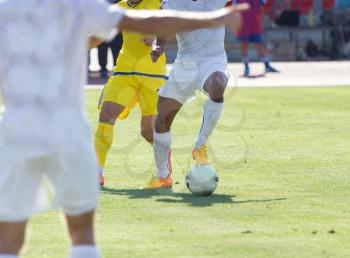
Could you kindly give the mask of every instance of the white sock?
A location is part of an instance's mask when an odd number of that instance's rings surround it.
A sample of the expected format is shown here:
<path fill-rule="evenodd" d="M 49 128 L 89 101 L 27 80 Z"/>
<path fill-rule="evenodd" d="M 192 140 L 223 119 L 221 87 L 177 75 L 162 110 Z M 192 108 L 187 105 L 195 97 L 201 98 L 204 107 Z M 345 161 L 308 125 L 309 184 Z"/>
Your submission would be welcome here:
<path fill-rule="evenodd" d="M 16 255 L 2 254 L 0 254 L 0 258 L 18 258 L 18 256 Z"/>
<path fill-rule="evenodd" d="M 160 178 L 167 178 L 168 176 L 168 154 L 172 141 L 171 133 L 170 131 L 165 133 L 156 133 L 154 130 L 154 140 L 153 147 L 157 170 L 157 177 Z"/>
<path fill-rule="evenodd" d="M 209 137 L 212 133 L 220 117 L 223 107 L 223 103 L 219 103 L 215 102 L 210 99 L 208 99 L 205 104 L 204 107 L 204 112 L 203 116 L 202 125 L 199 135 L 195 144 L 195 147 L 198 148 L 202 145 L 207 143 L 207 141 Z"/>
<path fill-rule="evenodd" d="M 100 258 L 100 254 L 99 251 L 96 246 L 90 245 L 79 245 L 77 246 L 72 246 L 70 252 L 69 258 Z"/>

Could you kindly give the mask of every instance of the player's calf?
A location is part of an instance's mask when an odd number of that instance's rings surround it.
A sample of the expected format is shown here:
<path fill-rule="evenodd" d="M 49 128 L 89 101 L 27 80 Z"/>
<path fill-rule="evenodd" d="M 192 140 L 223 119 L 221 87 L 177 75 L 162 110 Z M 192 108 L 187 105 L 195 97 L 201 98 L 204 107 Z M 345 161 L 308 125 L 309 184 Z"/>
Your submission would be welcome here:
<path fill-rule="evenodd" d="M 99 252 L 95 244 L 93 223 L 94 217 L 94 212 L 92 211 L 79 216 L 66 216 L 70 237 L 72 242 L 72 246 L 70 252 L 70 258 L 99 258 L 100 256 Z"/>
<path fill-rule="evenodd" d="M 141 122 L 141 135 L 145 140 L 151 144 L 153 143 L 153 136 L 154 126 L 156 117 L 155 115 L 151 115 L 149 116 L 143 116 Z"/>
<path fill-rule="evenodd" d="M 159 97 L 158 106 L 158 113 L 155 124 L 155 131 L 158 133 L 165 133 L 169 132 L 172 124 L 178 112 L 181 108 L 182 106 L 183 105 L 174 99 L 167 98 L 163 97 Z"/>
<path fill-rule="evenodd" d="M 94 232 L 93 227 L 94 215 L 94 211 L 93 211 L 77 216 L 66 216 L 67 224 L 72 242 L 73 245 L 95 245 Z"/>
<path fill-rule="evenodd" d="M 152 144 L 153 142 L 153 130 L 142 129 L 141 132 L 141 136 L 148 142 Z"/>

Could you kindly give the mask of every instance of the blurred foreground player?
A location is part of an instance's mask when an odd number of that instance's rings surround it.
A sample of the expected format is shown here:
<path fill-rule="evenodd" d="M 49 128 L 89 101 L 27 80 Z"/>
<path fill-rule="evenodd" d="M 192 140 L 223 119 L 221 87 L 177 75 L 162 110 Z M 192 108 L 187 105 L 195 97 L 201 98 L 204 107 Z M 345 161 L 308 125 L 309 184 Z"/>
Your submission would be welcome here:
<path fill-rule="evenodd" d="M 5 108 L 0 124 L 0 258 L 17 258 L 24 241 L 26 224 L 32 212 L 42 178 L 47 175 L 55 190 L 57 201 L 65 213 L 72 244 L 70 258 L 95 258 L 100 256 L 95 244 L 93 225 L 93 219 L 98 197 L 98 183 L 95 160 L 91 143 L 90 131 L 83 112 L 83 88 L 86 69 L 86 50 L 88 46 L 88 37 L 93 34 L 103 39 L 109 39 L 116 35 L 117 29 L 134 31 L 149 34 L 169 35 L 180 31 L 233 24 L 232 20 L 236 20 L 239 15 L 233 8 L 217 12 L 200 14 L 154 11 L 126 11 L 118 7 L 110 8 L 105 2 L 94 0 L 1 0 L 0 5 L 0 33 L 1 39 L 0 58 L 0 88 Z M 55 61 L 55 69 L 50 65 Z"/>
<path fill-rule="evenodd" d="M 247 3 L 250 5 L 250 9 L 242 14 L 243 23 L 241 30 L 237 34 L 237 38 L 240 43 L 241 41 L 241 57 L 244 64 L 244 72 L 243 76 L 248 77 L 250 76 L 250 72 L 248 52 L 249 44 L 254 44 L 256 50 L 261 60 L 265 66 L 265 73 L 271 73 L 278 72 L 275 68 L 271 66 L 270 62 L 270 58 L 265 48 L 262 33 L 263 6 L 267 0 L 231 0 L 228 5 L 235 4 L 243 3 Z"/>

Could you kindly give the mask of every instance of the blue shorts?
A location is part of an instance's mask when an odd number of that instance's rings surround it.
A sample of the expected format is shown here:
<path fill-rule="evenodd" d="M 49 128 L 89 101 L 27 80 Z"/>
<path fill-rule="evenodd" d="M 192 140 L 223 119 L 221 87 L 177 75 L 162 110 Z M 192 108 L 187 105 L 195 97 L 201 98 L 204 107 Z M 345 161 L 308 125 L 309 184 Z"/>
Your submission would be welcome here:
<path fill-rule="evenodd" d="M 263 38 L 261 34 L 253 34 L 253 35 L 238 37 L 237 38 L 238 41 L 243 42 L 255 43 L 259 44 L 263 43 Z"/>

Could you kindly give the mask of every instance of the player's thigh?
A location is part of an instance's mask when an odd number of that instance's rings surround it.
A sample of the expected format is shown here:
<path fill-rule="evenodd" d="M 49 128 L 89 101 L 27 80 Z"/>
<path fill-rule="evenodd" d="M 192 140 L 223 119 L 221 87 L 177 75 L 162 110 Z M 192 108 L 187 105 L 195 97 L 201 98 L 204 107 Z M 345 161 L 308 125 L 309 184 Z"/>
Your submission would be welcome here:
<path fill-rule="evenodd" d="M 138 98 L 139 105 L 141 110 L 142 116 L 152 116 L 157 114 L 158 93 L 158 89 L 162 87 L 165 84 L 166 80 L 158 78 L 153 78 L 143 77 L 142 80 L 142 85 L 140 88 Z"/>
<path fill-rule="evenodd" d="M 1 153 L 0 162 L 0 222 L 26 222 L 34 210 L 38 205 L 38 197 L 40 186 L 41 186 L 42 176 L 41 159 L 20 159 L 13 158 L 7 153 Z"/>
<path fill-rule="evenodd" d="M 169 80 L 165 84 L 159 91 L 159 96 L 166 98 L 173 99 L 183 104 L 187 102 L 190 99 L 194 97 L 197 89 L 198 83 L 200 79 L 200 67 L 196 65 L 193 65 L 189 67 L 185 65 L 181 64 L 174 64 L 169 76 Z"/>
<path fill-rule="evenodd" d="M 98 192 L 99 192 L 96 162 L 89 139 L 86 139 L 85 142 L 76 144 L 76 150 L 66 154 L 62 154 L 60 157 L 53 159 L 50 165 L 47 169 L 49 178 L 55 190 L 55 197 L 57 202 L 67 216 L 79 216 L 94 210 L 97 206 L 98 200 Z"/>
<path fill-rule="evenodd" d="M 100 114 L 100 118 L 102 121 L 109 120 L 114 120 L 123 112 L 124 108 L 134 105 L 135 101 L 137 97 L 137 88 L 133 85 L 133 81 L 132 76 L 117 75 L 110 78 L 108 82 L 102 92 L 100 99 L 99 106 L 101 109 Z"/>

